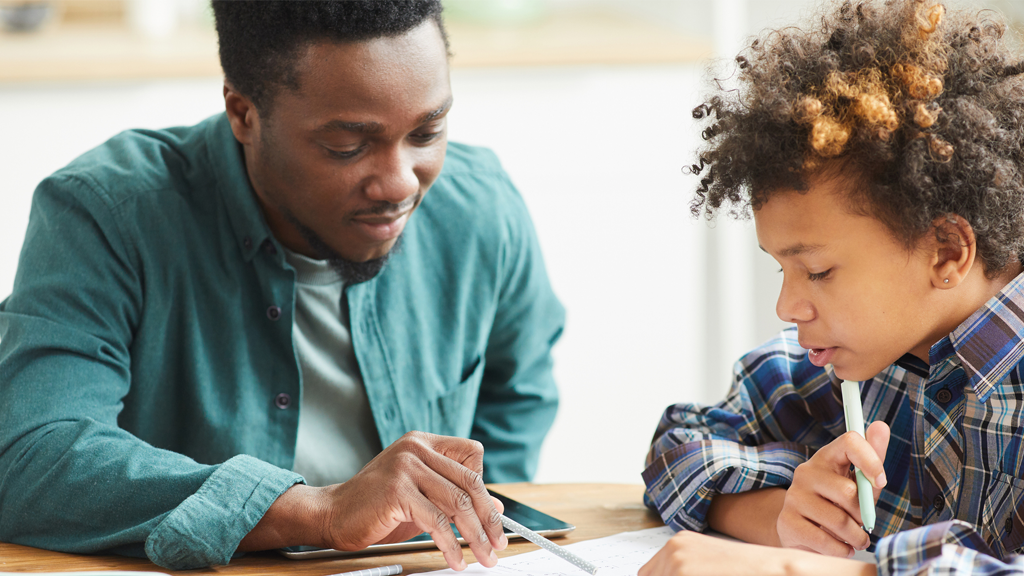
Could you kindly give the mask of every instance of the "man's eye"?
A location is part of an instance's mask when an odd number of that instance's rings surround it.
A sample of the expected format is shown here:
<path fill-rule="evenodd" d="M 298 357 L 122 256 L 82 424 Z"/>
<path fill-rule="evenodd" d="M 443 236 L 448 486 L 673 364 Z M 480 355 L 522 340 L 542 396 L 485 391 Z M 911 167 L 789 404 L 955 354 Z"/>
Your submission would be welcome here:
<path fill-rule="evenodd" d="M 417 142 L 423 144 L 428 143 L 434 140 L 441 135 L 442 131 L 437 131 L 435 132 L 427 132 L 419 133 L 411 135 L 411 138 Z"/>
<path fill-rule="evenodd" d="M 809 280 L 814 281 L 818 281 L 826 279 L 831 273 L 831 269 L 818 273 L 809 273 L 808 276 Z"/>
<path fill-rule="evenodd" d="M 351 159 L 355 157 L 362 152 L 364 147 L 361 146 L 352 150 L 336 150 L 329 148 L 325 148 L 330 156 L 334 158 L 345 160 Z"/>

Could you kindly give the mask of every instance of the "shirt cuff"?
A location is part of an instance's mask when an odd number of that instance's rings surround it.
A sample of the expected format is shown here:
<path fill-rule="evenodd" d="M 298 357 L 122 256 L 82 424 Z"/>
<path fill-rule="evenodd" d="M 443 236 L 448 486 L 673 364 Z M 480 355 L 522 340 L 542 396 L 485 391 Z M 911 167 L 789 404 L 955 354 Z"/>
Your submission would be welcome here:
<path fill-rule="evenodd" d="M 646 485 L 645 503 L 658 512 L 667 525 L 676 530 L 704 531 L 707 526 L 706 516 L 713 496 L 722 493 L 739 493 L 769 487 L 790 486 L 796 467 L 810 457 L 810 448 L 795 443 L 785 442 L 771 443 L 760 446 L 745 446 L 733 440 L 704 439 L 679 445 L 655 457 L 642 475 Z"/>
<path fill-rule="evenodd" d="M 145 554 L 156 564 L 172 570 L 181 570 L 227 564 L 241 541 L 256 525 L 276 499 L 293 485 L 305 482 L 301 476 L 247 455 L 238 455 L 224 462 L 202 485 L 197 492 L 188 498 L 168 514 L 146 539 Z"/>
<path fill-rule="evenodd" d="M 1024 566 L 1024 557 L 1016 556 L 1008 559 L 1008 563 L 997 559 L 990 548 L 970 524 L 956 519 L 902 532 L 880 539 L 875 550 L 879 576 L 927 575 L 946 576 L 976 574 L 991 574 L 1018 573 Z"/>

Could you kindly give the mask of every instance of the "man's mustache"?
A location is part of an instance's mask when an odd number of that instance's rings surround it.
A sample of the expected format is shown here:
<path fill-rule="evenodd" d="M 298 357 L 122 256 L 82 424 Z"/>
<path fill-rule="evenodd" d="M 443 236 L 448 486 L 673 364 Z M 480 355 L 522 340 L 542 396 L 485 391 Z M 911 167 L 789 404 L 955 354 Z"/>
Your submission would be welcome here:
<path fill-rule="evenodd" d="M 395 215 L 404 213 L 412 209 L 418 204 L 422 197 L 422 193 L 418 193 L 408 198 L 400 203 L 393 203 L 384 201 L 376 203 L 370 207 L 361 209 L 353 213 L 353 217 L 391 215 Z"/>

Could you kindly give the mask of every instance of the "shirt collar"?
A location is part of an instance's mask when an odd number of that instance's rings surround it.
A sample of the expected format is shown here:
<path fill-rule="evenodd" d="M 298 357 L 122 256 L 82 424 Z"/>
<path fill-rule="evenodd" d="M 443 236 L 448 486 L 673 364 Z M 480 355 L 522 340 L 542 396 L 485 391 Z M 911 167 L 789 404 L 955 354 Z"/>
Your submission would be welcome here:
<path fill-rule="evenodd" d="M 1024 357 L 1024 274 L 1020 274 L 951 333 L 949 338 L 976 395 L 981 402 L 985 402 L 997 386 Z"/>
<path fill-rule="evenodd" d="M 241 146 L 235 138 L 225 112 L 208 120 L 206 130 L 206 143 L 212 171 L 215 175 L 219 191 L 224 200 L 236 240 L 245 260 L 251 261 L 265 241 L 270 240 L 272 236 L 249 180 L 245 167 Z"/>

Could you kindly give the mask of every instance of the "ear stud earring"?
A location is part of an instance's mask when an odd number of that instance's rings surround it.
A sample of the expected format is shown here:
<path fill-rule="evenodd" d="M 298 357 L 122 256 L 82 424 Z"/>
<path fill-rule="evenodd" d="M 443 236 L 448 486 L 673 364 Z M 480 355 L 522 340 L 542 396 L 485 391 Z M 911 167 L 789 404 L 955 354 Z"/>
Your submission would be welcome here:
<path fill-rule="evenodd" d="M 948 284 L 949 283 L 949 279 L 947 278 L 943 280 L 944 284 Z"/>

